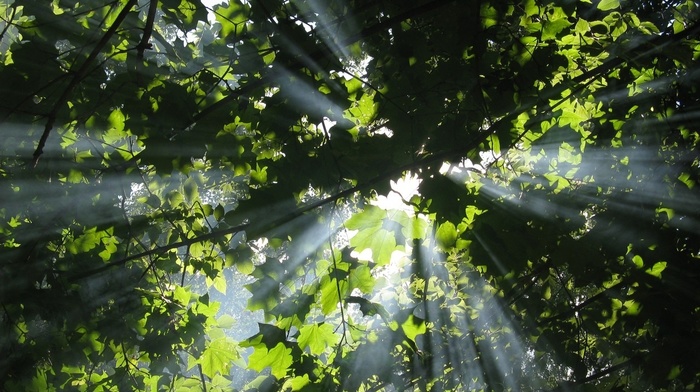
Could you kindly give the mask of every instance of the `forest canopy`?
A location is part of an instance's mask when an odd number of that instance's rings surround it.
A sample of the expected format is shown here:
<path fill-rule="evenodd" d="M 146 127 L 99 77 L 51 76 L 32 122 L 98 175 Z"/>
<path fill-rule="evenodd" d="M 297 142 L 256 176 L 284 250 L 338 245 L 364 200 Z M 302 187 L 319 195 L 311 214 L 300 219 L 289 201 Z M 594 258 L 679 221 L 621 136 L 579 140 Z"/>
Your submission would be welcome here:
<path fill-rule="evenodd" d="M 700 169 L 700 12 L 697 1 L 571 0 L 326 0 L 103 0 L 0 0 L 0 383 L 2 391 L 281 391 L 361 391 L 696 390 L 700 381 Z M 247 336 L 232 333 L 242 322 L 253 322 L 251 311 L 261 317 Z"/>

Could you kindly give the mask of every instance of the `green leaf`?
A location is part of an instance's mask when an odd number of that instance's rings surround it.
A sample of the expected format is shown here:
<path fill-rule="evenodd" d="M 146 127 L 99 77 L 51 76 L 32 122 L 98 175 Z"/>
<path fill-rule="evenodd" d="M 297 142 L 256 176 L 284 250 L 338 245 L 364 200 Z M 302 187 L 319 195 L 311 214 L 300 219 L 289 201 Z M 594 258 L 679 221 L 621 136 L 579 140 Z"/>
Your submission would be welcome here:
<path fill-rule="evenodd" d="M 176 301 L 185 306 L 189 304 L 192 294 L 189 288 L 185 287 L 177 286 L 174 291 L 173 293 L 173 297 Z"/>
<path fill-rule="evenodd" d="M 497 25 L 499 20 L 499 15 L 497 10 L 488 3 L 486 3 L 481 6 L 481 11 L 480 9 L 482 23 L 485 28 L 491 27 Z"/>
<path fill-rule="evenodd" d="M 185 197 L 190 204 L 199 199 L 199 194 L 198 187 L 197 183 L 194 178 L 191 177 L 184 181 L 183 188 Z"/>
<path fill-rule="evenodd" d="M 199 297 L 198 302 L 195 307 L 196 313 L 204 316 L 208 318 L 214 317 L 219 310 L 221 304 L 218 302 L 209 301 L 208 293 Z"/>
<path fill-rule="evenodd" d="M 348 280 L 350 286 L 350 290 L 357 288 L 364 293 L 368 294 L 372 292 L 376 282 L 374 276 L 372 276 L 369 266 L 365 265 L 361 265 L 356 268 L 350 271 L 349 275 Z"/>
<path fill-rule="evenodd" d="M 436 233 L 436 240 L 438 245 L 441 249 L 445 250 L 449 248 L 454 245 L 458 236 L 457 230 L 455 226 L 452 222 L 446 222 L 440 225 Z"/>
<path fill-rule="evenodd" d="M 373 205 L 366 206 L 361 212 L 355 214 L 345 222 L 345 228 L 352 230 L 359 230 L 377 227 L 381 227 L 383 220 L 387 217 L 387 212 L 378 207 Z"/>
<path fill-rule="evenodd" d="M 250 173 L 251 181 L 252 179 L 255 183 L 262 184 L 263 184 L 267 182 L 267 166 L 260 167 L 257 163 L 256 166 L 256 170 L 252 170 Z"/>
<path fill-rule="evenodd" d="M 640 255 L 636 255 L 634 256 L 633 256 L 632 260 L 634 264 L 637 268 L 642 268 L 643 266 L 643 260 Z"/>
<path fill-rule="evenodd" d="M 337 282 L 336 278 L 330 278 L 326 275 L 322 280 L 321 287 L 319 293 L 320 293 L 321 307 L 323 314 L 328 315 L 335 310 L 336 310 L 340 303 L 340 297 L 338 291 L 338 287 L 340 287 L 341 293 L 342 296 L 344 290 L 348 286 L 346 281 Z"/>
<path fill-rule="evenodd" d="M 301 348 L 308 347 L 310 352 L 315 355 L 321 354 L 327 347 L 331 347 L 338 342 L 340 337 L 334 333 L 334 328 L 332 325 L 323 323 L 318 323 L 316 324 L 306 325 L 301 328 L 298 340 L 298 342 Z"/>
<path fill-rule="evenodd" d="M 230 338 L 221 338 L 210 342 L 200 358 L 198 360 L 202 367 L 202 372 L 207 376 L 212 378 L 217 374 L 228 374 L 232 362 L 239 358 L 236 345 Z"/>
<path fill-rule="evenodd" d="M 679 182 L 680 181 L 688 187 L 688 189 L 692 189 L 695 185 L 695 181 L 691 176 L 690 174 L 686 172 L 682 172 L 678 177 Z"/>
<path fill-rule="evenodd" d="M 226 278 L 224 274 L 220 274 L 214 278 L 212 284 L 213 282 L 213 287 L 218 291 L 223 294 L 226 294 L 227 286 L 227 282 Z"/>
<path fill-rule="evenodd" d="M 182 204 L 183 204 L 185 200 L 183 196 L 180 192 L 175 191 L 171 191 L 166 195 L 169 204 L 172 208 L 177 207 Z"/>
<path fill-rule="evenodd" d="M 269 350 L 264 346 L 257 346 L 249 358 L 249 367 L 254 370 L 260 372 L 267 367 L 270 367 L 272 375 L 281 380 L 286 374 L 294 360 L 291 354 L 292 350 L 284 345 L 284 343 L 279 343 L 273 348 Z"/>
<path fill-rule="evenodd" d="M 66 181 L 69 183 L 73 183 L 75 184 L 83 182 L 85 178 L 82 172 L 78 170 L 74 169 L 70 169 L 68 176 L 66 177 Z"/>
<path fill-rule="evenodd" d="M 590 27 L 589 22 L 584 19 L 579 19 L 576 24 L 575 27 L 576 34 L 583 35 L 590 31 Z"/>
<path fill-rule="evenodd" d="M 661 262 L 657 262 L 650 268 L 645 271 L 647 273 L 655 277 L 660 278 L 662 273 L 666 268 L 667 264 L 667 262 L 663 261 Z"/>
<path fill-rule="evenodd" d="M 677 20 L 676 19 L 673 23 L 673 26 L 674 34 L 677 34 L 685 30 L 685 26 L 681 21 Z"/>
<path fill-rule="evenodd" d="M 73 241 L 67 244 L 67 248 L 71 253 L 76 254 L 80 253 L 87 252 L 95 248 L 100 244 L 103 237 L 108 234 L 102 232 L 98 232 L 97 228 L 93 227 L 83 231 L 85 232 Z"/>
<path fill-rule="evenodd" d="M 226 329 L 228 329 L 234 326 L 236 322 L 234 318 L 231 316 L 226 314 L 224 315 L 223 315 L 217 319 L 217 323 L 218 327 Z"/>
<path fill-rule="evenodd" d="M 110 114 L 108 118 L 108 122 L 110 125 L 118 134 L 124 131 L 126 118 L 123 113 L 120 109 L 114 109 Z M 113 142 L 117 140 L 111 140 L 108 142 Z M 122 135 L 123 138 L 126 135 Z"/>
<path fill-rule="evenodd" d="M 312 384 L 308 374 L 304 374 L 304 375 L 291 378 L 286 381 L 283 386 L 283 390 L 299 391 L 314 390 L 312 389 L 305 389 L 306 385 Z"/>
<path fill-rule="evenodd" d="M 368 206 L 362 211 L 352 216 L 345 224 L 346 228 L 360 231 L 350 239 L 350 244 L 358 250 L 371 249 L 373 261 L 379 265 L 385 265 L 389 263 L 393 251 L 397 249 L 395 234 L 383 228 L 384 221 L 387 217 L 387 212 L 375 206 Z"/>
<path fill-rule="evenodd" d="M 221 34 L 225 37 L 235 37 L 235 35 L 243 32 L 243 25 L 248 19 L 248 13 L 250 12 L 248 8 L 238 0 L 233 0 L 224 5 L 218 5 L 214 7 L 214 14 L 217 20 L 222 26 Z"/>
<path fill-rule="evenodd" d="M 620 5 L 620 1 L 618 0 L 601 0 L 598 5 L 597 8 L 602 11 L 606 11 L 614 9 L 619 7 Z"/>
<path fill-rule="evenodd" d="M 573 24 L 566 19 L 562 18 L 550 22 L 550 21 L 545 22 L 543 27 L 542 36 L 542 41 L 552 40 L 556 38 L 558 34 Z"/>
<path fill-rule="evenodd" d="M 397 210 L 393 210 L 391 211 L 387 211 L 389 218 L 401 225 L 401 232 L 404 237 L 408 239 L 419 239 L 425 236 L 428 225 L 428 221 L 417 216 L 409 216 L 405 211 Z"/>
<path fill-rule="evenodd" d="M 246 275 L 250 275 L 254 271 L 255 267 L 252 261 L 248 258 L 244 258 L 239 260 L 235 263 L 235 265 L 236 269 L 241 273 Z"/>
<path fill-rule="evenodd" d="M 414 314 L 409 314 L 407 318 L 401 325 L 403 331 L 408 338 L 415 341 L 416 336 L 420 334 L 424 334 L 427 330 L 426 324 L 424 320 L 413 315 Z"/>
<path fill-rule="evenodd" d="M 395 234 L 387 230 L 377 227 L 373 227 L 361 231 L 351 238 L 350 243 L 352 246 L 359 250 L 369 249 L 372 250 L 372 260 L 379 266 L 381 266 L 389 264 L 393 251 L 397 249 Z"/>
<path fill-rule="evenodd" d="M 216 220 L 219 221 L 224 217 L 225 213 L 224 205 L 223 207 L 221 204 L 217 204 L 217 205 L 214 209 L 213 215 Z"/>

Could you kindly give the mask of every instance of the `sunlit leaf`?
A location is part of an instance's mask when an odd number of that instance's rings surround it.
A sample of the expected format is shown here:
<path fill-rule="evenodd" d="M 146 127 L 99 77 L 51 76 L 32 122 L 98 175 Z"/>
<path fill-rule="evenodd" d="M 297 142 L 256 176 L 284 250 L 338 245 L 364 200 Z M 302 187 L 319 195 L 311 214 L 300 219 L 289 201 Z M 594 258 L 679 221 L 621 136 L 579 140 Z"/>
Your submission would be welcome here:
<path fill-rule="evenodd" d="M 298 341 L 301 347 L 308 347 L 311 353 L 317 355 L 322 353 L 327 347 L 331 347 L 338 341 L 340 337 L 334 333 L 334 327 L 329 324 L 322 323 L 320 324 L 316 324 L 306 325 L 300 329 L 300 334 L 298 338 Z"/>
<path fill-rule="evenodd" d="M 327 315 L 336 309 L 339 305 L 343 289 L 346 285 L 346 282 L 339 282 L 334 278 L 330 279 L 326 277 L 321 281 L 323 282 L 320 291 L 320 300 L 322 312 Z M 337 292 L 340 288 L 341 293 Z"/>
<path fill-rule="evenodd" d="M 226 294 L 227 286 L 226 277 L 222 274 L 213 279 L 213 287 L 218 291 L 223 294 Z"/>
<path fill-rule="evenodd" d="M 228 374 L 232 361 L 238 359 L 239 355 L 237 351 L 235 343 L 228 338 L 222 338 L 210 342 L 200 358 L 198 360 L 202 367 L 202 372 L 206 375 L 211 378 L 218 374 Z"/>
<path fill-rule="evenodd" d="M 360 212 L 354 215 L 344 223 L 346 227 L 351 230 L 358 230 L 371 228 L 381 226 L 383 220 L 386 216 L 386 212 L 378 207 L 370 205 L 368 206 Z"/>
<path fill-rule="evenodd" d="M 225 315 L 227 314 L 223 315 L 217 319 L 217 325 L 221 328 L 227 329 L 232 327 L 234 326 L 236 321 L 235 320 L 231 315 Z"/>
<path fill-rule="evenodd" d="M 359 249 L 371 249 L 373 261 L 379 265 L 385 265 L 389 263 L 392 253 L 397 248 L 396 239 L 394 233 L 379 227 L 375 227 L 363 230 L 357 233 L 350 241 L 351 245 Z"/>
<path fill-rule="evenodd" d="M 376 282 L 374 277 L 371 275 L 371 271 L 369 267 L 365 265 L 361 265 L 351 271 L 348 280 L 349 284 L 352 289 L 356 288 L 365 293 L 370 293 L 374 287 Z"/>
<path fill-rule="evenodd" d="M 571 25 L 571 23 L 567 19 L 561 18 L 562 19 L 557 19 L 553 21 L 544 23 L 544 28 L 542 32 L 542 40 L 544 41 L 554 39 L 556 38 L 558 34 Z"/>
<path fill-rule="evenodd" d="M 602 0 L 598 3 L 597 8 L 602 11 L 608 11 L 619 7 L 620 5 L 620 1 L 618 0 Z"/>
<path fill-rule="evenodd" d="M 192 296 L 192 294 L 188 287 L 183 287 L 179 286 L 177 287 L 176 287 L 173 293 L 173 298 L 181 304 L 186 305 L 188 305 Z"/>
<path fill-rule="evenodd" d="M 458 234 L 455 225 L 451 222 L 445 222 L 440 225 L 437 230 L 436 235 L 437 244 L 443 249 L 447 249 L 452 246 L 455 242 L 457 238 Z"/>
<path fill-rule="evenodd" d="M 647 273 L 655 277 L 660 278 L 662 273 L 666 268 L 668 262 L 662 261 L 661 262 L 657 262 L 650 268 L 646 270 L 646 274 Z"/>
<path fill-rule="evenodd" d="M 417 317 L 412 314 L 410 314 L 406 320 L 400 325 L 403 331 L 410 340 L 415 340 L 417 335 L 422 334 L 426 332 L 426 326 L 425 321 Z"/>
<path fill-rule="evenodd" d="M 292 350 L 290 348 L 286 348 L 283 343 L 279 343 L 270 350 L 263 346 L 256 347 L 254 352 L 250 356 L 248 360 L 250 368 L 259 372 L 269 366 L 272 374 L 279 379 L 284 377 L 289 367 L 293 363 L 293 358 L 291 354 Z"/>
<path fill-rule="evenodd" d="M 284 388 L 290 388 L 291 391 L 297 391 L 304 390 L 304 387 L 310 384 L 310 379 L 308 374 L 304 374 L 303 376 L 298 376 L 287 380 L 284 385 Z"/>

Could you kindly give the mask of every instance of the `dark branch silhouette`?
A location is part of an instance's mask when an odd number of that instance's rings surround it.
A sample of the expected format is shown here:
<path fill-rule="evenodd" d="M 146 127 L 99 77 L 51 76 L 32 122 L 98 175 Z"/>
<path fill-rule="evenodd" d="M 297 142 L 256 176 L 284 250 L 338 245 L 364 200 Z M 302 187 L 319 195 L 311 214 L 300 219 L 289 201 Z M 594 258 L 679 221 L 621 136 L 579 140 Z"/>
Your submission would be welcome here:
<path fill-rule="evenodd" d="M 45 146 L 46 142 L 55 122 L 59 110 L 65 105 L 73 90 L 87 74 L 93 62 L 115 33 L 133 7 L 137 2 L 137 0 L 129 0 L 125 5 L 117 17 L 96 45 L 78 70 L 74 73 L 72 78 L 61 95 L 54 104 L 51 110 L 47 115 L 47 121 L 37 147 L 33 154 L 33 164 L 36 166 Z"/>

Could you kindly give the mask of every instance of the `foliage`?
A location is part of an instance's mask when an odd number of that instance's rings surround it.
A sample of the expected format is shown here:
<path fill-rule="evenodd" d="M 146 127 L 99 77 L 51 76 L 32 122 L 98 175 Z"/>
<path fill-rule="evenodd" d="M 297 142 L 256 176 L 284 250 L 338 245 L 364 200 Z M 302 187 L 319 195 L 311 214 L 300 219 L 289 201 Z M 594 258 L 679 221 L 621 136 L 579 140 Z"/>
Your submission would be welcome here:
<path fill-rule="evenodd" d="M 0 286 L 0 381 L 4 390 L 364 390 L 679 390 L 696 388 L 699 382 L 700 270 L 700 153 L 698 71 L 700 32 L 698 4 L 693 1 L 391 1 L 233 0 L 209 7 L 196 0 L 35 1 L 0 0 L 1 237 Z M 244 285 L 250 293 L 246 308 L 264 313 L 256 334 L 234 339 L 229 330 L 241 315 L 219 311 L 230 306 L 208 293 L 237 291 Z M 416 193 L 398 185 L 418 183 Z"/>

